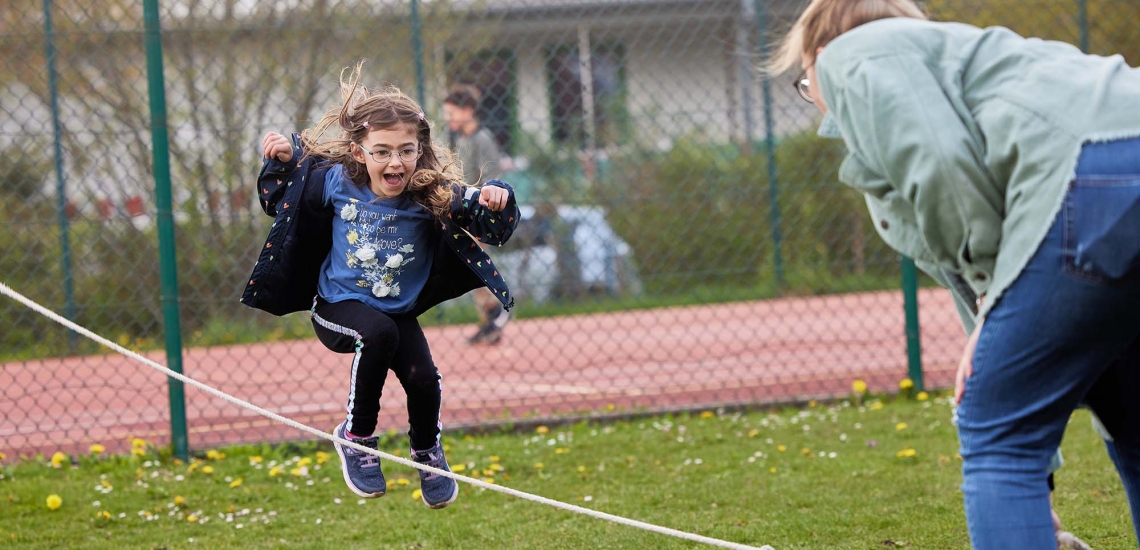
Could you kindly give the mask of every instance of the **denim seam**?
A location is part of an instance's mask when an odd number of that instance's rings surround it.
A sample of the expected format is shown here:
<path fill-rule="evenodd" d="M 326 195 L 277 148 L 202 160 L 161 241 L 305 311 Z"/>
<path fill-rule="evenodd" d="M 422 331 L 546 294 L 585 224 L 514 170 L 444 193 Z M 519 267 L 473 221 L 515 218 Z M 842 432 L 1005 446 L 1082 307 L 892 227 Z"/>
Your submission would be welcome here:
<path fill-rule="evenodd" d="M 1071 185 L 1064 202 L 1062 215 L 1064 224 L 1064 229 L 1062 239 L 1061 262 L 1062 273 L 1074 279 L 1094 284 L 1104 284 L 1110 281 L 1108 277 L 1089 272 L 1077 265 L 1077 252 L 1075 244 L 1076 235 L 1075 220 L 1076 214 L 1072 194 L 1081 178 L 1077 178 Z"/>
<path fill-rule="evenodd" d="M 1113 187 L 1137 185 L 1140 181 L 1140 174 L 1115 174 L 1111 175 L 1087 175 L 1077 176 L 1074 180 L 1075 186 L 1086 187 Z"/>

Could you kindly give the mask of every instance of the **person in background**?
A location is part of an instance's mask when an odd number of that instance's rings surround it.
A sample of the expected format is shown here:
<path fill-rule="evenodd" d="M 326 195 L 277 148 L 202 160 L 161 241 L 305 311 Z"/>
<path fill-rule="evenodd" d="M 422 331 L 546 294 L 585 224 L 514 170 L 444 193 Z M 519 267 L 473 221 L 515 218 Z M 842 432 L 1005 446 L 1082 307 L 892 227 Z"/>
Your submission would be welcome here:
<path fill-rule="evenodd" d="M 502 176 L 503 156 L 492 133 L 479 122 L 478 111 L 482 94 L 476 87 L 469 85 L 457 85 L 452 87 L 443 102 L 444 116 L 448 127 L 452 148 L 456 150 L 463 170 L 472 185 L 478 186 L 487 181 Z M 477 313 L 480 321 L 478 330 L 467 340 L 473 344 L 496 344 L 501 341 L 503 329 L 510 319 L 510 314 L 490 291 L 484 288 L 475 291 L 474 296 Z"/>

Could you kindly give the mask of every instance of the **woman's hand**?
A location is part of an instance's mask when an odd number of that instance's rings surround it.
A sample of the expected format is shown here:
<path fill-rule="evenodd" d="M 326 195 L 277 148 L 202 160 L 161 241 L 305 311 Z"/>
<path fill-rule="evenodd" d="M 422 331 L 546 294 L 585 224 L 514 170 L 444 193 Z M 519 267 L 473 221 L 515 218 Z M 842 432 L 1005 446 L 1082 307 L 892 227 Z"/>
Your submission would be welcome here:
<path fill-rule="evenodd" d="M 978 339 L 984 323 L 984 317 L 977 324 L 974 330 L 971 334 L 966 345 L 962 358 L 960 360 L 955 380 L 955 387 L 954 394 L 955 404 L 959 404 L 964 396 L 966 380 L 972 375 L 973 368 L 972 361 L 975 352 Z"/>
<path fill-rule="evenodd" d="M 289 162 L 293 156 L 293 149 L 288 139 L 281 134 L 274 132 L 268 132 L 263 139 L 263 156 L 267 159 L 276 157 L 280 162 Z"/>
<path fill-rule="evenodd" d="M 493 211 L 502 211 L 506 206 L 510 194 L 508 190 L 501 187 L 490 185 L 486 185 L 481 188 L 480 193 L 479 204 Z"/>

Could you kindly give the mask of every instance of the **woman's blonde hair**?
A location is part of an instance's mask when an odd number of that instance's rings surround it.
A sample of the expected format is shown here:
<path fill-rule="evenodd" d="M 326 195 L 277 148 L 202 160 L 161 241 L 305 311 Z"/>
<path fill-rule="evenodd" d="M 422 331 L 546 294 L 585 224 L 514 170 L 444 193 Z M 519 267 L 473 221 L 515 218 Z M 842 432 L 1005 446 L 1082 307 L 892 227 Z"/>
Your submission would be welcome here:
<path fill-rule="evenodd" d="M 439 219 L 447 216 L 453 196 L 452 182 L 462 184 L 464 175 L 448 149 L 435 146 L 431 138 L 430 126 L 420 106 L 396 87 L 387 86 L 373 92 L 359 83 L 364 60 L 352 67 L 342 70 L 340 78 L 341 105 L 329 109 L 315 127 L 302 131 L 303 154 L 324 159 L 344 165 L 347 174 L 357 186 L 368 186 L 370 181 L 365 165 L 352 156 L 352 145 L 359 147 L 370 131 L 404 127 L 414 129 L 417 137 L 417 143 L 422 152 L 407 188 L 413 199 Z"/>
<path fill-rule="evenodd" d="M 803 59 L 814 60 L 817 50 L 847 31 L 869 22 L 892 17 L 907 17 L 926 20 L 925 13 L 911 0 L 812 0 L 785 36 L 777 51 L 766 67 L 770 74 L 779 74 L 793 68 L 798 69 Z"/>

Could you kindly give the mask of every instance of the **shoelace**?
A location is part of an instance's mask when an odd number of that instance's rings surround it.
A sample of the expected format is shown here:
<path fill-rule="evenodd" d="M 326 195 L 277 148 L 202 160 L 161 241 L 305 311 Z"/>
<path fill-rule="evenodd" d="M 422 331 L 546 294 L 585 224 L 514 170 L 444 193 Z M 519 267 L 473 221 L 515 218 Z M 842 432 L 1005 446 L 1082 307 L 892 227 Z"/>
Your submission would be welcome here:
<path fill-rule="evenodd" d="M 429 452 L 424 456 L 416 452 L 415 461 L 438 469 L 445 469 L 445 465 L 442 456 Z M 420 471 L 422 472 L 424 481 L 432 481 L 439 477 L 439 475 L 434 473 Z"/>
<path fill-rule="evenodd" d="M 359 459 L 359 464 L 362 469 L 369 468 L 374 468 L 379 466 L 379 458 L 373 455 L 369 454 L 364 454 L 364 456 Z"/>
<path fill-rule="evenodd" d="M 374 468 L 379 466 L 379 457 L 347 447 L 344 449 L 351 454 L 356 455 L 359 466 L 363 469 L 370 468 Z M 377 440 L 372 438 L 365 439 L 351 439 L 352 441 L 369 448 L 378 449 Z"/>

